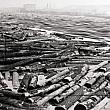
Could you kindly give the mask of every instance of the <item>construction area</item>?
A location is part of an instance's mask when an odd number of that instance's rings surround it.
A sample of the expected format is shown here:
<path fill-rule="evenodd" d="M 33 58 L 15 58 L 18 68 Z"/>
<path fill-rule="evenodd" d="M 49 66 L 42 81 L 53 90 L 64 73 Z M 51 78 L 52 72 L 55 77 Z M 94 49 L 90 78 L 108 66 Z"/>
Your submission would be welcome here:
<path fill-rule="evenodd" d="M 26 16 L 24 13 L 19 15 L 6 15 L 2 14 L 0 21 L 0 110 L 110 110 L 110 37 L 110 19 L 106 18 L 101 18 L 78 16 L 71 16 L 61 15 L 51 16 L 43 14 L 42 15 L 26 14 Z"/>

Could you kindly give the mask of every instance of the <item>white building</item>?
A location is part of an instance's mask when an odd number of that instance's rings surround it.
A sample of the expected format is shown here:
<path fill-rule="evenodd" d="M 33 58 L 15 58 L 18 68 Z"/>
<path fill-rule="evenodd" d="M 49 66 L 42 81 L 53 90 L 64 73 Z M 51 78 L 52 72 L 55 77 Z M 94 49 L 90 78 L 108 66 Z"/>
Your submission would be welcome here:
<path fill-rule="evenodd" d="M 24 4 L 23 8 L 25 9 L 23 10 L 30 11 L 35 11 L 36 9 L 36 5 L 34 4 Z"/>

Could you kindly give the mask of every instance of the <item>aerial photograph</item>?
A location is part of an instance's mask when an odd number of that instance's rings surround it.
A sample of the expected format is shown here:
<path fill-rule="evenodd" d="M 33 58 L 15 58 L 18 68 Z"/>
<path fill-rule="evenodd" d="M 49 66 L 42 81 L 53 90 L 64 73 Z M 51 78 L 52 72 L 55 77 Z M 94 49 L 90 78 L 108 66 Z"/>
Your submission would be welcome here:
<path fill-rule="evenodd" d="M 110 0 L 0 0 L 0 110 L 110 110 Z"/>

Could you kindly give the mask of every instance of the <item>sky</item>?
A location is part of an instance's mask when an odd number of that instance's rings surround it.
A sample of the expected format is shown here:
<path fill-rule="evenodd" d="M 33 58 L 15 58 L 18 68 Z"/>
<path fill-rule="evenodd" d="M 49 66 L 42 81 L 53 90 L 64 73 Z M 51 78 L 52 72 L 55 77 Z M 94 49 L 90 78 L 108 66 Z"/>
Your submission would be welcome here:
<path fill-rule="evenodd" d="M 110 5 L 110 0 L 0 0 L 0 8 L 2 8 L 6 7 L 4 8 L 9 7 L 22 7 L 24 3 L 25 4 L 36 4 L 36 7 L 39 8 L 47 8 L 45 7 L 53 8 L 58 9 L 56 8 L 61 8 L 70 6 L 75 5 Z"/>

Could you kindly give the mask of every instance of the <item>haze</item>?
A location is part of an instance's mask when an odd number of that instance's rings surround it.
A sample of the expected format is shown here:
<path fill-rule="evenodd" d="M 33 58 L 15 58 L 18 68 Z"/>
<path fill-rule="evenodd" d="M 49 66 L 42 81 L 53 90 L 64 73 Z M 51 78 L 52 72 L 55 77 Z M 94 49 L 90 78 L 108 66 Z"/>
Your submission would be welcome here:
<path fill-rule="evenodd" d="M 0 0 L 0 8 L 13 7 L 22 7 L 24 3 L 25 4 L 36 4 L 36 8 L 47 8 L 45 7 L 57 9 L 66 7 L 74 5 L 99 5 L 97 6 L 102 5 L 110 5 L 110 0 Z"/>

